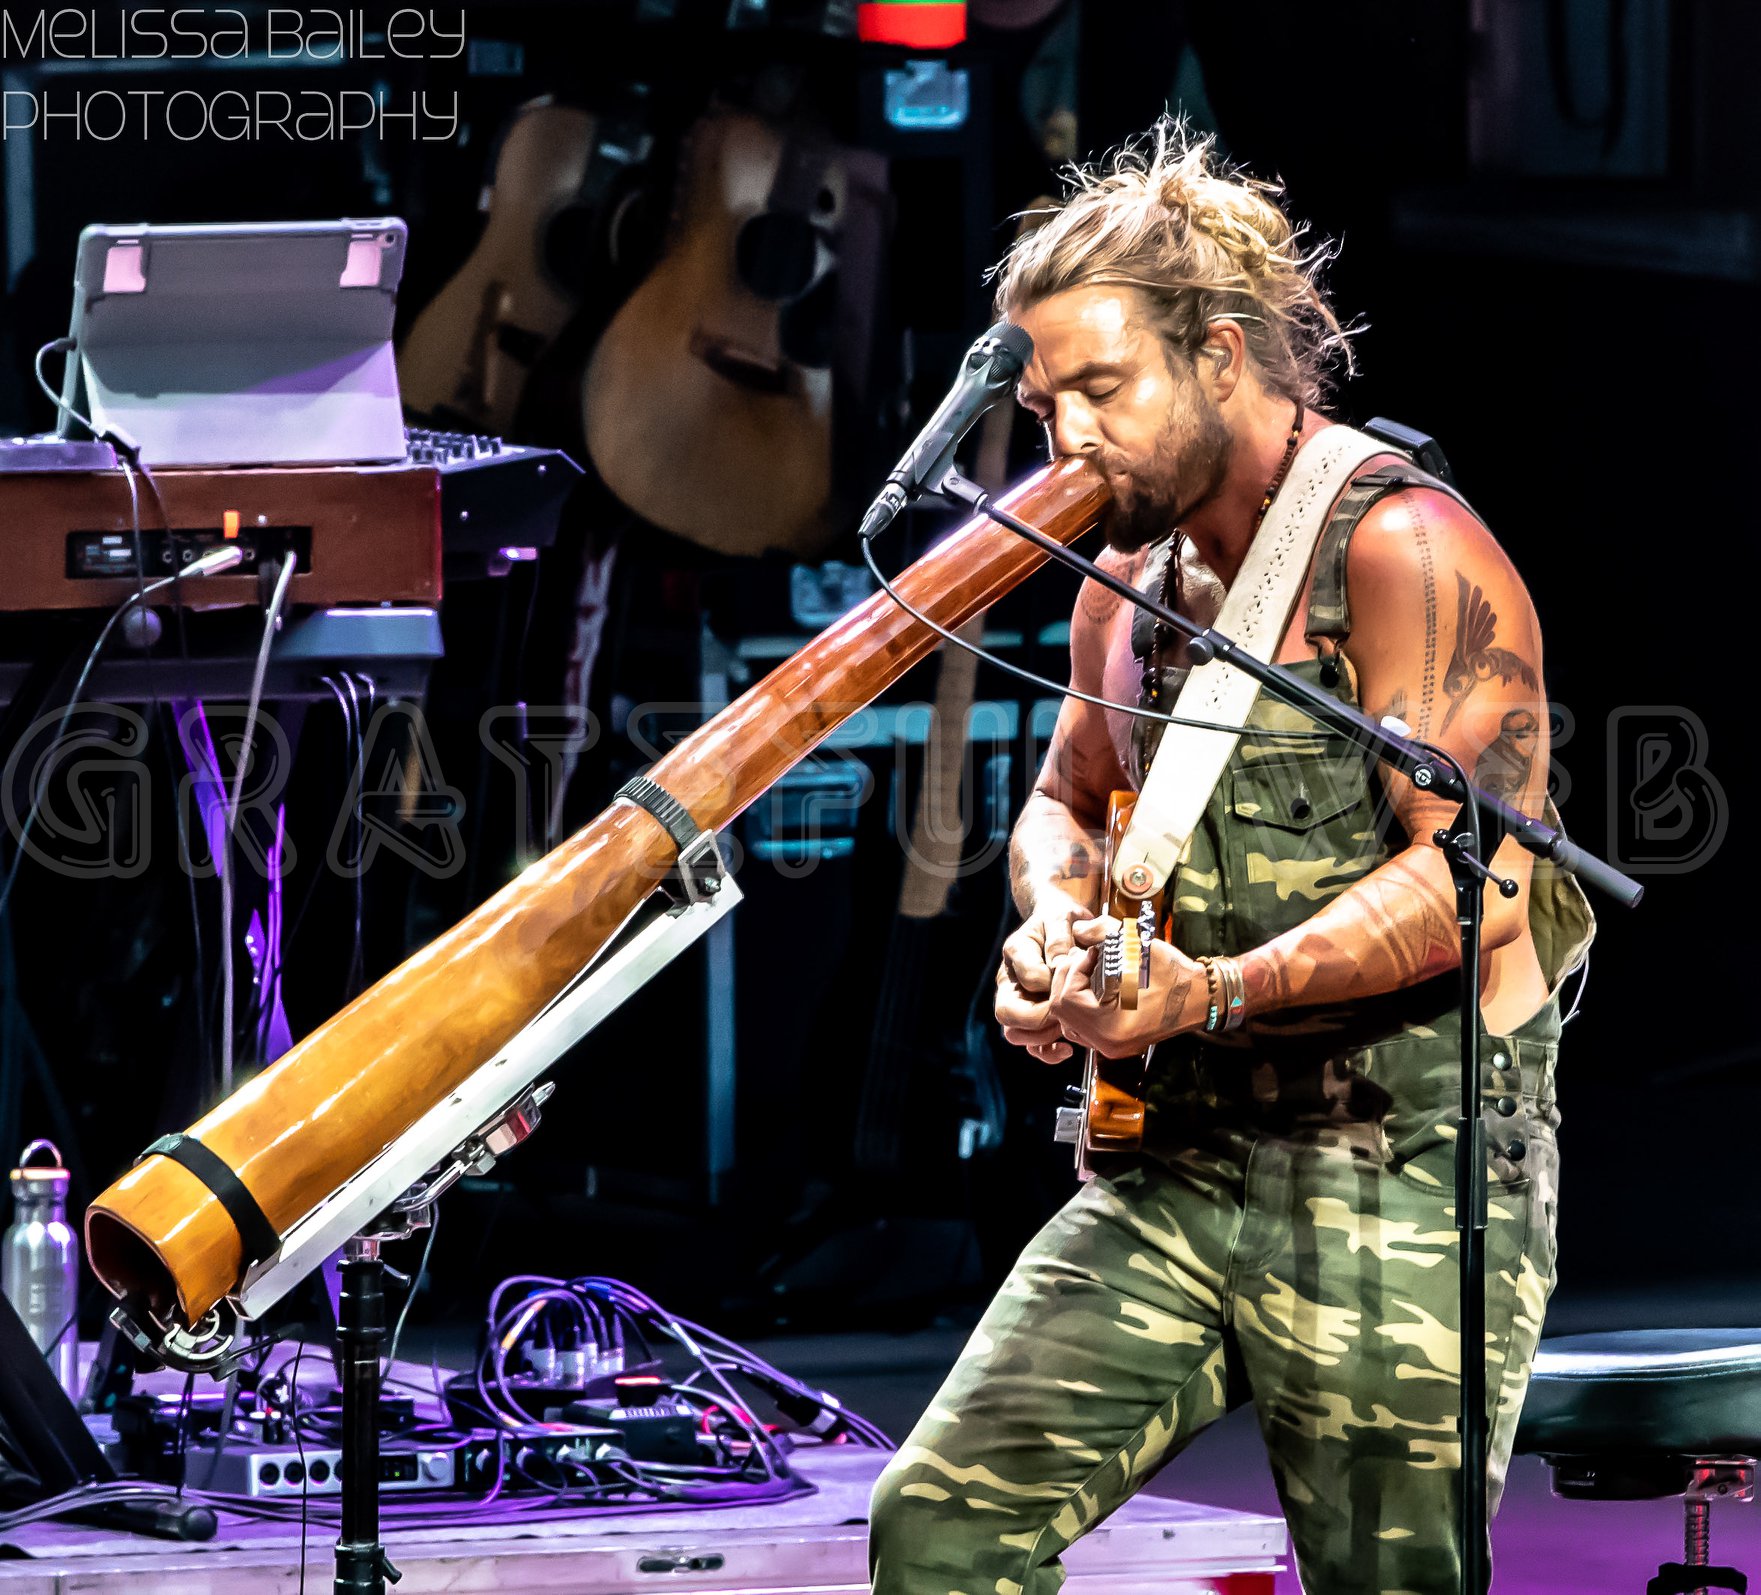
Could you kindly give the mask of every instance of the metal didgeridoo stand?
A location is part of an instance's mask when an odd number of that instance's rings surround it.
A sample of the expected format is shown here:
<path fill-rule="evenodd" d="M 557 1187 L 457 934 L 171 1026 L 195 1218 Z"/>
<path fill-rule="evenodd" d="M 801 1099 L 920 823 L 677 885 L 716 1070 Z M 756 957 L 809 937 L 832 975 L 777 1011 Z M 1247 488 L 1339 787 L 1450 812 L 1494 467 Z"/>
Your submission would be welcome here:
<path fill-rule="evenodd" d="M 335 1553 L 334 1595 L 383 1595 L 386 1583 L 401 1579 L 379 1540 L 380 1469 L 379 1416 L 381 1385 L 380 1351 L 386 1328 L 385 1291 L 386 1267 L 380 1253 L 382 1235 L 366 1234 L 350 1239 L 341 1265 L 337 1339 L 337 1371 L 341 1388 L 342 1432 L 340 1527 Z"/>
<path fill-rule="evenodd" d="M 438 1198 L 464 1175 L 484 1172 L 535 1129 L 551 1087 L 532 1079 L 568 1045 L 688 947 L 741 899 L 711 835 L 706 833 L 684 851 L 653 907 L 590 967 L 587 974 L 488 1069 L 499 1072 L 502 1103 L 494 1120 L 461 1143 L 377 1220 L 348 1239 L 341 1268 L 337 1362 L 342 1395 L 341 1524 L 335 1555 L 334 1595 L 384 1595 L 386 1582 L 400 1579 L 379 1541 L 381 1345 L 385 1334 L 385 1265 L 380 1255 L 381 1243 L 427 1226 Z M 469 1082 L 450 1100 L 472 1099 Z"/>
<path fill-rule="evenodd" d="M 1456 800 L 1461 806 L 1453 823 L 1432 837 L 1449 861 L 1461 938 L 1461 1098 L 1456 1141 L 1456 1226 L 1461 1233 L 1460 1260 L 1461 1463 L 1460 1479 L 1462 1595 L 1484 1595 L 1490 1580 L 1486 1475 L 1489 1425 L 1486 1407 L 1484 1238 L 1487 1224 L 1486 1141 L 1479 1100 L 1479 984 L 1483 887 L 1490 880 L 1508 898 L 1518 887 L 1493 875 L 1486 864 L 1502 837 L 1511 836 L 1535 857 L 1551 862 L 1628 908 L 1638 905 L 1644 888 L 1621 872 L 1568 840 L 1564 834 L 1515 810 L 1469 782 L 1449 755 L 1387 728 L 1276 665 L 1254 658 L 1212 628 L 1202 627 L 998 506 L 985 491 L 950 469 L 940 480 L 938 493 L 1009 528 L 1049 555 L 1152 615 L 1187 639 L 1187 655 L 1196 666 L 1219 658 L 1425 790 Z"/>
<path fill-rule="evenodd" d="M 378 1539 L 380 1479 L 378 1426 L 381 1382 L 380 1350 L 385 1331 L 383 1242 L 427 1225 L 439 1196 L 463 1175 L 483 1172 L 538 1126 L 538 1109 L 551 1092 L 547 1083 L 526 1087 L 527 1078 L 680 954 L 742 898 L 710 834 L 706 832 L 682 854 L 652 910 L 601 955 L 582 980 L 541 1019 L 525 1046 L 511 1046 L 494 1067 L 506 1064 L 522 1095 L 393 1205 L 385 1219 L 349 1239 L 341 1267 L 337 1362 L 342 1394 L 341 1522 L 335 1557 L 334 1595 L 384 1595 L 386 1582 L 400 1579 Z"/>
<path fill-rule="evenodd" d="M 342 1396 L 341 1524 L 336 1553 L 335 1595 L 384 1595 L 385 1582 L 399 1579 L 379 1541 L 379 1401 L 385 1318 L 383 1241 L 405 1237 L 430 1222 L 434 1203 L 462 1177 L 486 1172 L 533 1131 L 553 1087 L 543 1077 L 565 1051 L 696 942 L 743 899 L 711 832 L 703 832 L 683 849 L 673 868 L 576 980 L 498 1053 L 283 1235 L 275 1251 L 250 1266 L 230 1302 L 237 1316 L 228 1330 L 217 1308 L 190 1332 L 163 1325 L 138 1303 L 123 1302 L 111 1319 L 141 1351 L 185 1372 L 220 1375 L 244 1353 L 237 1346 L 237 1318 L 258 1319 L 341 1247 L 337 1364 Z"/>

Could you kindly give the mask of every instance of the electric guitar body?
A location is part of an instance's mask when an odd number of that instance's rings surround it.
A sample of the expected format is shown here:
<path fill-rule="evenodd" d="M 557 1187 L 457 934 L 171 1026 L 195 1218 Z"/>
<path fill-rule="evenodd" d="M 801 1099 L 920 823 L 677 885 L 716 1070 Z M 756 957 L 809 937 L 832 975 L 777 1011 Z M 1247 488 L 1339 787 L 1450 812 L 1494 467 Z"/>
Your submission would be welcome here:
<path fill-rule="evenodd" d="M 1105 852 L 1106 914 L 1122 922 L 1120 932 L 1104 944 L 1097 957 L 1095 980 L 1097 995 L 1111 995 L 1123 1007 L 1134 1010 L 1148 983 L 1150 941 L 1165 932 L 1166 891 L 1142 902 L 1123 896 L 1112 883 L 1113 865 L 1137 800 L 1134 791 L 1115 791 L 1109 798 Z M 1077 1169 L 1085 1179 L 1093 1172 L 1089 1160 L 1094 1153 L 1137 1152 L 1143 1144 L 1146 1078 L 1153 1049 L 1134 1056 L 1113 1059 L 1091 1050 L 1086 1053 L 1081 1091 L 1080 1123 L 1075 1137 Z"/>

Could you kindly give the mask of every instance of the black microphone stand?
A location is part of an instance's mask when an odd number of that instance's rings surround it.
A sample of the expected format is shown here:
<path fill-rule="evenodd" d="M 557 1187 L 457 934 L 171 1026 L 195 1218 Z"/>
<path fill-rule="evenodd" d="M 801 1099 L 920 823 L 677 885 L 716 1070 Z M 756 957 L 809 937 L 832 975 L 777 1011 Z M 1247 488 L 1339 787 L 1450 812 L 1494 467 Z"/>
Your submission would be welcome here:
<path fill-rule="evenodd" d="M 1461 1493 L 1461 1588 L 1465 1595 L 1484 1595 L 1490 1584 L 1487 1487 L 1488 1417 L 1486 1408 L 1484 1243 L 1487 1224 L 1486 1139 L 1480 1107 L 1479 990 L 1484 885 L 1492 881 L 1507 899 L 1520 890 L 1515 882 L 1494 876 L 1486 863 L 1502 837 L 1513 836 L 1530 854 L 1555 864 L 1629 908 L 1638 905 L 1644 889 L 1625 874 L 1570 842 L 1563 833 L 1510 807 L 1472 784 L 1448 753 L 1395 732 L 1278 666 L 1259 660 L 1219 633 L 1190 620 L 994 503 L 990 495 L 949 467 L 935 491 L 1009 528 L 1047 554 L 1154 616 L 1187 639 L 1187 655 L 1195 666 L 1221 659 L 1424 789 L 1457 800 L 1461 806 L 1452 825 L 1432 835 L 1450 863 L 1461 939 L 1461 1099 L 1456 1141 L 1456 1227 L 1460 1231 Z"/>

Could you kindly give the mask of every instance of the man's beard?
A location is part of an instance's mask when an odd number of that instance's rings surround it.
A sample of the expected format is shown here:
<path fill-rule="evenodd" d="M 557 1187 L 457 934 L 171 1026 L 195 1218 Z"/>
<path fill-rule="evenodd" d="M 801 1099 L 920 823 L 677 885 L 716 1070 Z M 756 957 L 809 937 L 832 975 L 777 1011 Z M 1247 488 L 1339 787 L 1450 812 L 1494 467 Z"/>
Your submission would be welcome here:
<path fill-rule="evenodd" d="M 1113 492 L 1114 506 L 1105 531 L 1109 546 L 1121 552 L 1136 552 L 1170 535 L 1181 522 L 1217 494 L 1225 478 L 1234 441 L 1218 410 L 1203 395 L 1193 391 L 1182 413 L 1171 413 L 1149 460 L 1123 474 L 1101 467 Z"/>

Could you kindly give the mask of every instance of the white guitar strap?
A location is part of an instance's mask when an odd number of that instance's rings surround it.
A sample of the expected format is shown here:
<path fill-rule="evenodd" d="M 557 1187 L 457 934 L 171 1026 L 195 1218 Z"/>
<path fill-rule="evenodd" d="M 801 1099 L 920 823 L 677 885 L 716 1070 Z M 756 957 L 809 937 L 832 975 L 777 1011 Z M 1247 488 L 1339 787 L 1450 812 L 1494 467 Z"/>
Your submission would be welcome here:
<path fill-rule="evenodd" d="M 1274 658 L 1306 579 L 1317 541 L 1341 492 L 1370 458 L 1399 452 L 1390 445 L 1344 425 L 1330 426 L 1309 440 L 1296 454 L 1286 480 L 1261 525 L 1215 622 L 1215 629 L 1255 658 Z M 1129 897 L 1144 898 L 1161 890 L 1185 856 L 1198 823 L 1237 746 L 1238 734 L 1173 724 L 1165 730 L 1113 863 L 1113 884 Z M 1172 712 L 1189 720 L 1241 726 L 1252 712 L 1261 690 L 1259 683 L 1219 659 L 1189 673 Z"/>

